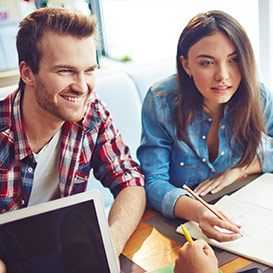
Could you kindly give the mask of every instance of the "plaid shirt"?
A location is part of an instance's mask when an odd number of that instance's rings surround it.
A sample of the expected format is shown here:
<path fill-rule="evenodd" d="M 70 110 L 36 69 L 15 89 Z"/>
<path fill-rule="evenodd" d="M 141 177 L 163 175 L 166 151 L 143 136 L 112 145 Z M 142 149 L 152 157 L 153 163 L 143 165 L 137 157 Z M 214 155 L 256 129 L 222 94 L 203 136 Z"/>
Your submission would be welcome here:
<path fill-rule="evenodd" d="M 96 93 L 92 93 L 91 98 L 86 107 L 86 111 L 82 120 L 77 123 L 65 122 L 62 127 L 61 136 L 61 151 L 59 165 L 59 191 L 60 197 L 62 197 L 85 191 L 91 168 L 93 168 L 94 176 L 101 181 L 104 186 L 109 187 L 112 193 L 116 196 L 122 188 L 133 185 L 144 186 L 144 181 L 143 176 L 139 170 L 139 166 L 131 159 L 128 148 L 124 143 L 118 131 L 113 124 L 111 115 L 99 97 Z M 37 164 L 35 160 L 27 139 L 22 120 L 22 116 L 20 104 L 21 100 L 21 91 L 15 91 L 2 101 L 0 101 L 0 213 L 16 209 L 27 206 L 32 187 L 35 168 Z"/>

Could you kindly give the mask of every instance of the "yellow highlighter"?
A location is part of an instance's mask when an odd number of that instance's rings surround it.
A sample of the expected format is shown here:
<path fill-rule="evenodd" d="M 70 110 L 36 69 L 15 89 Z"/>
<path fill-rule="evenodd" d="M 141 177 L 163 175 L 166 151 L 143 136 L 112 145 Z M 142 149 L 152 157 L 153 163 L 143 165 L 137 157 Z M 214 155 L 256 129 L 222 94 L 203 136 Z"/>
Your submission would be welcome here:
<path fill-rule="evenodd" d="M 181 224 L 181 227 L 183 231 L 185 237 L 189 243 L 193 242 L 193 239 L 192 238 L 184 226 L 184 225 Z"/>

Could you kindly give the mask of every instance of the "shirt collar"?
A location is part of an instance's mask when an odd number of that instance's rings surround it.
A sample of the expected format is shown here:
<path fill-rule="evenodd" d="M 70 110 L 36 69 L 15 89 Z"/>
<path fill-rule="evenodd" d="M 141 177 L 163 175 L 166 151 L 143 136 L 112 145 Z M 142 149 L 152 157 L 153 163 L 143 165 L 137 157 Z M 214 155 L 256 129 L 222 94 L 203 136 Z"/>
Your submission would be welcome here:
<path fill-rule="evenodd" d="M 205 120 L 212 121 L 212 118 L 205 112 L 203 108 L 202 108 L 193 119 L 191 123 L 192 125 L 196 125 L 205 121 Z M 224 108 L 224 112 L 223 119 L 225 120 L 227 118 L 228 112 L 229 107 L 228 104 L 225 104 Z"/>
<path fill-rule="evenodd" d="M 98 109 L 102 104 L 102 103 L 100 99 L 95 92 L 93 92 L 90 97 L 90 98 L 87 103 L 85 109 L 85 113 L 81 121 L 80 121 L 76 124 L 81 127 L 85 131 L 87 132 L 97 127 L 98 123 L 101 123 L 101 113 L 105 112 L 102 110 L 104 109 Z"/>
<path fill-rule="evenodd" d="M 15 99 L 14 99 L 12 111 L 13 111 L 12 120 L 12 128 L 11 128 L 14 134 L 14 141 L 15 155 L 15 159 L 23 160 L 21 159 L 23 159 L 32 153 L 31 149 L 28 143 L 25 131 L 22 120 L 22 112 L 21 101 L 23 93 L 21 90 L 17 90 L 19 91 L 15 94 Z"/>

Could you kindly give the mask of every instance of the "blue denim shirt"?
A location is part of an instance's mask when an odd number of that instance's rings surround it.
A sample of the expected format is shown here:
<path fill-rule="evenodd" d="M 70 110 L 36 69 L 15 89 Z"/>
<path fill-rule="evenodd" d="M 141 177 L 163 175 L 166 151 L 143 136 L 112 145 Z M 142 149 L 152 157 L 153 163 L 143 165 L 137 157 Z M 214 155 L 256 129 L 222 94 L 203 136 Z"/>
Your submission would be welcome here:
<path fill-rule="evenodd" d="M 178 94 L 176 80 L 176 76 L 173 75 L 168 78 L 153 85 L 148 92 L 145 98 L 142 109 L 142 141 L 137 153 L 138 158 L 141 164 L 141 168 L 146 178 L 146 188 L 148 203 L 157 210 L 163 213 L 165 216 L 174 218 L 173 209 L 178 198 L 182 195 L 189 195 L 182 187 L 186 183 L 189 187 L 194 188 L 202 181 L 235 166 L 240 160 L 242 153 L 242 148 L 234 141 L 231 148 L 229 139 L 231 132 L 227 122 L 228 110 L 228 106 L 225 107 L 224 115 L 219 127 L 219 152 L 217 157 L 214 162 L 210 162 L 208 157 L 207 138 L 212 122 L 212 118 L 207 115 L 203 110 L 194 118 L 188 128 L 188 136 L 190 141 L 193 145 L 193 150 L 183 141 L 177 140 L 175 127 L 173 125 L 173 116 Z M 263 172 L 273 172 L 273 148 L 271 142 L 273 134 L 273 95 L 261 85 L 261 91 L 264 104 L 264 111 L 266 128 L 268 131 L 268 137 L 264 137 L 263 144 L 266 149 L 262 166 Z M 261 155 L 258 153 L 261 162 Z"/>

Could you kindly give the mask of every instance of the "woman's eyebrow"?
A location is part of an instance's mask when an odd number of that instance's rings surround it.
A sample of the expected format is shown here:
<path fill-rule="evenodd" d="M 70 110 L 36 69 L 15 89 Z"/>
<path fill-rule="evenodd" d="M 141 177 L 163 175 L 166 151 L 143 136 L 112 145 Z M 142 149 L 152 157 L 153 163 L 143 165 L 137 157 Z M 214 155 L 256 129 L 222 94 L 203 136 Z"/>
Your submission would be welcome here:
<path fill-rule="evenodd" d="M 233 55 L 239 54 L 237 53 L 239 52 L 235 51 L 231 53 L 227 56 L 229 57 Z"/>
<path fill-rule="evenodd" d="M 214 57 L 210 55 L 205 54 L 201 54 L 197 56 L 196 59 L 199 58 L 205 58 L 214 59 Z"/>
<path fill-rule="evenodd" d="M 206 54 L 201 54 L 197 56 L 196 59 L 201 58 L 215 59 L 214 58 L 214 57 L 210 55 Z M 238 54 L 237 51 L 235 51 L 233 52 L 229 54 L 228 53 L 228 57 Z"/>

